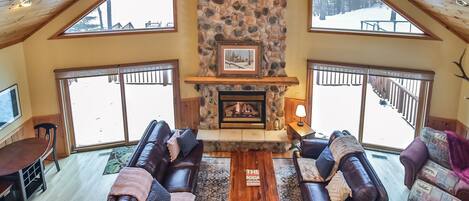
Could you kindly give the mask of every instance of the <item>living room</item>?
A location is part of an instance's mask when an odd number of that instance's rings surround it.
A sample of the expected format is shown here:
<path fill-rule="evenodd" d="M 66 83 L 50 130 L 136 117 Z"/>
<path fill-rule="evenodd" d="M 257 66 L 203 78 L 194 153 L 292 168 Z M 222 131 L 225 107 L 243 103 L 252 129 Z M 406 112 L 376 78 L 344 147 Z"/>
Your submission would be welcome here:
<path fill-rule="evenodd" d="M 8 0 L 0 3 L 0 49 L 0 167 L 0 200 L 168 200 L 183 196 L 182 200 L 466 200 L 469 195 L 467 153 L 469 116 L 467 67 L 469 60 L 465 49 L 469 48 L 469 4 L 464 0 L 436 2 L 425 0 L 235 0 L 137 0 L 132 2 L 120 0 Z M 146 185 L 144 192 L 118 192 L 135 188 L 135 182 L 122 182 L 131 170 L 147 176 L 143 170 L 151 174 L 149 178 L 135 178 Z M 338 180 L 350 191 L 337 198 L 334 192 L 341 189 L 331 184 Z M 427 178 L 426 170 L 445 170 L 433 176 L 439 183 Z M 324 165 L 331 172 L 323 177 Z"/>

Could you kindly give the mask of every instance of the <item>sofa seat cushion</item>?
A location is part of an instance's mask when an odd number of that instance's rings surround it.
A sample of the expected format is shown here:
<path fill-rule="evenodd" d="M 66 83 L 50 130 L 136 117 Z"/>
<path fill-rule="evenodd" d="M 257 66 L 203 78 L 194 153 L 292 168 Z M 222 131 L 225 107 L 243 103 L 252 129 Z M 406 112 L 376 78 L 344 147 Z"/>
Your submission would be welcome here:
<path fill-rule="evenodd" d="M 422 180 L 439 187 L 444 190 L 452 194 L 456 194 L 456 186 L 460 180 L 458 176 L 452 171 L 430 160 L 427 161 L 427 162 L 422 168 L 419 173 L 417 177 Z"/>
<path fill-rule="evenodd" d="M 170 164 L 170 168 L 179 168 L 186 167 L 199 166 L 203 155 L 203 144 L 204 143 L 200 142 L 199 143 L 191 152 L 187 157 L 184 157 L 181 153 L 179 156 L 175 161 Z"/>
<path fill-rule="evenodd" d="M 192 191 L 195 186 L 196 179 L 198 167 L 185 167 L 183 168 L 172 168 L 168 169 L 163 185 L 170 193 L 179 192 L 192 192 Z"/>
<path fill-rule="evenodd" d="M 315 159 L 307 158 L 297 158 L 297 162 L 299 171 L 299 176 L 300 182 L 324 182 L 323 178 L 320 174 L 316 166 L 316 161 Z"/>
<path fill-rule="evenodd" d="M 378 196 L 378 191 L 374 183 L 373 183 L 364 167 L 358 158 L 352 155 L 342 160 L 340 169 L 342 172 L 349 186 L 352 191 L 352 196 L 353 200 L 377 200 Z"/>
<path fill-rule="evenodd" d="M 412 187 L 408 198 L 409 201 L 417 201 L 444 200 L 459 201 L 461 200 L 444 191 L 437 187 L 430 184 L 419 179 L 418 178 Z"/>
<path fill-rule="evenodd" d="M 302 194 L 303 200 L 320 201 L 330 201 L 330 199 L 328 193 L 328 192 L 325 187 L 325 184 L 321 183 L 305 182 L 307 183 L 302 183 L 301 182 L 300 187 Z"/>

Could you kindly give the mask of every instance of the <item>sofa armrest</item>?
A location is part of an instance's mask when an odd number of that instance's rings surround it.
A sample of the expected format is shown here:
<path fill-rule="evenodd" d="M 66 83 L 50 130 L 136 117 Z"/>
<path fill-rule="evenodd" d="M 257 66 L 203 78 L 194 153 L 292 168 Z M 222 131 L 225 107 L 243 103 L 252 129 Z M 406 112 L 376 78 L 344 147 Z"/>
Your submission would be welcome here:
<path fill-rule="evenodd" d="M 321 153 L 328 145 L 328 140 L 322 139 L 305 139 L 301 141 L 301 148 L 300 146 L 301 152 L 301 156 L 307 158 L 314 158 L 314 159 L 318 158 Z"/>
<path fill-rule="evenodd" d="M 410 190 L 416 178 L 416 176 L 422 167 L 426 162 L 428 159 L 428 151 L 425 144 L 418 138 L 416 138 L 400 155 L 400 160 L 403 165 L 405 169 L 405 177 L 404 182 L 406 186 L 407 186 Z"/>

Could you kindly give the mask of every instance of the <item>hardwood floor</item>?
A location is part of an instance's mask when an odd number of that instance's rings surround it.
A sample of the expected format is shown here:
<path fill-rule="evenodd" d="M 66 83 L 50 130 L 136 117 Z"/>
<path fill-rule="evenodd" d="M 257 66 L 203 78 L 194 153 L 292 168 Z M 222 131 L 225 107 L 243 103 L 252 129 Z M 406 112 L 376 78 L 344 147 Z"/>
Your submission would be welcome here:
<path fill-rule="evenodd" d="M 29 201 L 101 201 L 106 200 L 107 195 L 112 184 L 117 176 L 117 174 L 111 175 L 102 175 L 111 150 L 102 150 L 98 151 L 74 154 L 67 158 L 59 161 L 62 169 L 58 174 L 52 164 L 47 166 L 47 172 L 46 176 L 48 187 L 47 192 L 37 192 Z M 398 155 L 372 151 L 367 151 L 367 155 L 374 168 L 387 190 L 391 201 L 401 201 L 406 200 L 409 192 L 403 183 L 404 174 L 404 170 L 399 161 Z M 216 152 L 203 154 L 207 157 L 231 157 L 231 152 Z M 273 154 L 272 158 L 291 158 L 291 151 L 283 154 Z"/>
<path fill-rule="evenodd" d="M 55 167 L 52 165 L 46 165 L 47 172 L 46 177 L 48 188 L 45 192 L 38 191 L 30 200 L 33 201 L 102 201 L 107 200 L 107 195 L 113 183 L 117 176 L 117 174 L 109 175 L 103 175 L 103 172 L 109 157 L 110 150 L 101 150 L 98 151 L 74 154 L 67 158 L 60 160 L 61 171 L 57 173 Z"/>

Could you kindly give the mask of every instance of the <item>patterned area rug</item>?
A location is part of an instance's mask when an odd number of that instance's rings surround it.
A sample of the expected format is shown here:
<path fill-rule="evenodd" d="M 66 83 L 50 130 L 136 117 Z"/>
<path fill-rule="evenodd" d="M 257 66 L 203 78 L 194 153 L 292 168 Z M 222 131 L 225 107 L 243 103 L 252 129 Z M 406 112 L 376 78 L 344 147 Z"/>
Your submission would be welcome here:
<path fill-rule="evenodd" d="M 230 185 L 230 158 L 203 158 L 199 174 L 196 193 L 196 201 L 215 201 L 228 200 L 228 196 Z M 276 174 L 277 187 L 279 195 L 280 201 L 300 201 L 301 199 L 300 191 L 295 170 L 291 159 L 274 159 L 274 170 Z"/>
<path fill-rule="evenodd" d="M 135 149 L 135 146 L 129 146 L 125 147 L 120 147 L 112 149 L 107 163 L 105 169 L 103 173 L 103 175 L 114 174 L 119 173 L 119 172 L 122 168 L 126 166 L 127 163 L 130 159 Z"/>

